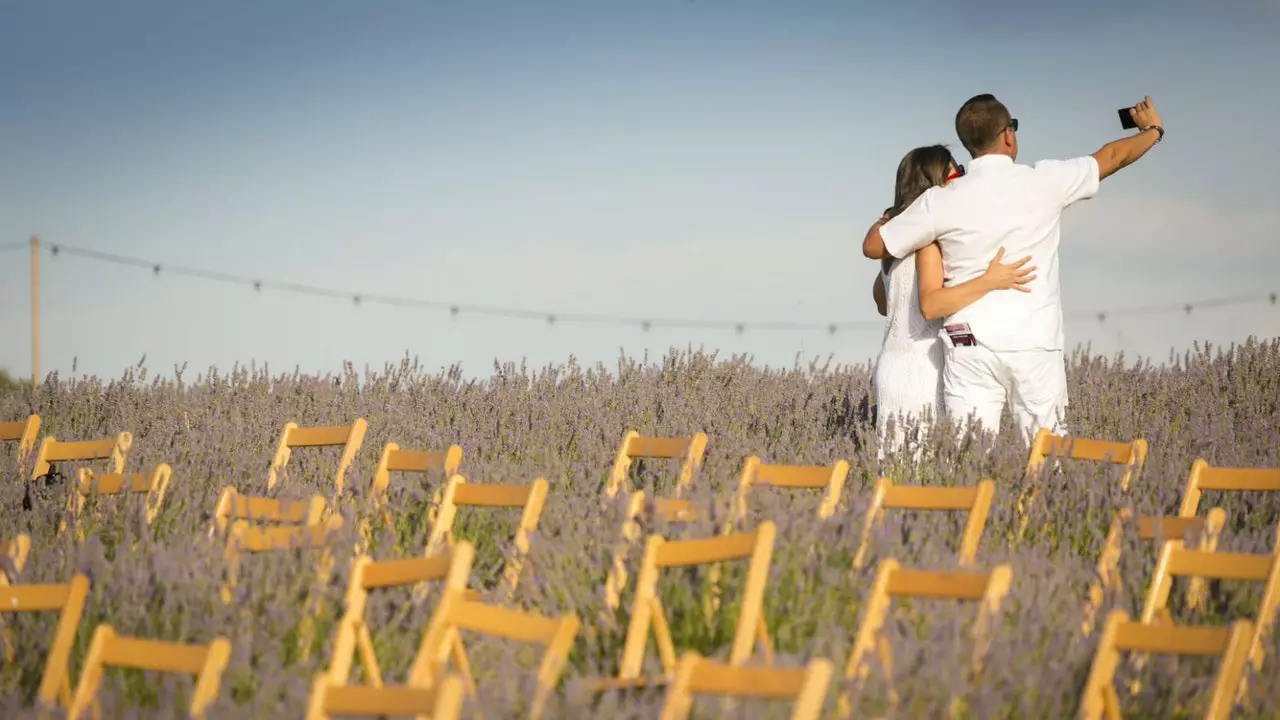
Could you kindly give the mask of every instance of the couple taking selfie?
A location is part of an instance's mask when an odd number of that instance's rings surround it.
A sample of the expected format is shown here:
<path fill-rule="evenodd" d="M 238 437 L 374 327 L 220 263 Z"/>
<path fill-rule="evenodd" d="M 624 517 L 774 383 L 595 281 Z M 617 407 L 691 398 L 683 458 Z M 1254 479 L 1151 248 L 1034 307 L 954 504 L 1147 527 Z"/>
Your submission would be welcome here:
<path fill-rule="evenodd" d="M 1150 98 L 1119 111 L 1123 128 L 1135 128 L 1137 133 L 1107 144 L 1092 154 L 1067 160 L 1045 160 L 1029 165 L 1017 164 L 1018 121 L 996 97 L 984 93 L 965 102 L 955 116 L 955 132 L 972 159 L 965 168 L 942 144 L 913 149 L 899 162 L 893 204 L 866 232 L 863 255 L 881 262 L 872 290 L 880 313 L 886 317 L 886 331 L 872 377 L 881 454 L 902 449 L 911 428 L 921 433 L 944 415 L 962 428 L 969 422 L 996 433 L 1007 402 L 1016 428 L 1026 440 L 1041 426 L 1065 436 L 1068 398 L 1058 264 L 1061 213 L 1068 205 L 1095 196 L 1101 180 L 1136 161 L 1164 137 L 1161 119 Z"/>

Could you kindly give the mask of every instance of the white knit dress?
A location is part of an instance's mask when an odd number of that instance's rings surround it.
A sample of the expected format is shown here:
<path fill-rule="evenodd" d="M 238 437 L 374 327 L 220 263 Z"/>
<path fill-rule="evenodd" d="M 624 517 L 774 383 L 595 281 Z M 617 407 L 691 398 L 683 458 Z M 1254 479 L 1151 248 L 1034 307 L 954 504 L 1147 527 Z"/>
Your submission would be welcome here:
<path fill-rule="evenodd" d="M 935 421 L 942 417 L 944 409 L 941 376 L 943 361 L 943 347 L 940 335 L 942 319 L 931 321 L 924 318 L 919 307 L 915 256 L 911 255 L 904 259 L 895 259 L 887 272 L 882 272 L 887 308 L 887 319 L 882 348 L 875 366 L 872 381 L 877 403 L 877 429 L 880 439 L 880 458 L 886 453 L 901 450 L 905 437 L 904 419 L 920 423 L 921 431 L 928 426 L 928 417 Z M 890 417 L 898 418 L 892 436 L 887 436 Z"/>

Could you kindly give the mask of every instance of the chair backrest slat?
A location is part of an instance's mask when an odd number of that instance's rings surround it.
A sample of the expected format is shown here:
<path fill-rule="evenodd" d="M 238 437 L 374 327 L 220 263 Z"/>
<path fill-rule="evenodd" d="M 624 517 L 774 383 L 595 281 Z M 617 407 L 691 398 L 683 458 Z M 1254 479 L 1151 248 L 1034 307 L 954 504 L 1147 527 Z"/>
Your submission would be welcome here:
<path fill-rule="evenodd" d="M 658 549 L 655 559 L 656 566 L 660 568 L 682 567 L 745 559 L 751 556 L 755 549 L 756 538 L 754 533 L 736 533 L 721 537 L 691 539 L 675 542 L 664 542 Z"/>
<path fill-rule="evenodd" d="M 827 691 L 832 671 L 832 662 L 824 658 L 813 658 L 804 668 L 776 668 L 734 667 L 706 659 L 694 651 L 687 651 L 681 655 L 672 681 L 668 687 L 660 720 L 684 720 L 690 715 L 694 695 L 704 695 L 792 701 L 791 720 L 818 720 Z"/>
<path fill-rule="evenodd" d="M 59 441 L 53 436 L 45 436 L 42 440 L 35 458 L 31 478 L 36 479 L 49 472 L 51 462 L 111 460 L 109 473 L 123 473 L 127 453 L 132 443 L 132 435 L 128 432 L 121 432 L 113 438 L 85 441 Z"/>
<path fill-rule="evenodd" d="M 426 717 L 432 720 L 458 720 L 464 691 L 461 679 L 455 674 L 449 673 L 430 688 L 399 686 L 367 687 L 337 684 L 323 674 L 317 676 L 308 705 L 306 720 L 328 720 L 331 716 L 356 717 L 398 717 L 409 716 Z"/>

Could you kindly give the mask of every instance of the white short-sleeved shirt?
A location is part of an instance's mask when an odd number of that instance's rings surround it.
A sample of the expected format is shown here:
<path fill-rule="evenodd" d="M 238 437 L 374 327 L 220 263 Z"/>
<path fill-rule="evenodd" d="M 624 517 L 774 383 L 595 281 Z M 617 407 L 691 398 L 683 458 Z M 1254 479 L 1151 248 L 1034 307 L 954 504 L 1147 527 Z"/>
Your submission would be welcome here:
<path fill-rule="evenodd" d="M 1045 160 L 1030 166 L 1017 164 L 1007 155 L 984 155 L 969 163 L 966 175 L 926 191 L 902 213 L 880 227 L 887 253 L 901 259 L 937 240 L 943 257 L 944 286 L 950 287 L 982 275 L 1000 247 L 1005 247 L 1004 264 L 1029 255 L 1037 278 L 1024 286 L 1031 291 L 995 290 L 946 319 L 945 324 L 968 323 L 977 341 L 996 351 L 1040 349 L 1062 350 L 1064 344 L 1058 270 L 1061 212 L 1075 202 L 1095 196 L 1100 183 L 1097 161 L 1090 155 L 1068 160 Z"/>

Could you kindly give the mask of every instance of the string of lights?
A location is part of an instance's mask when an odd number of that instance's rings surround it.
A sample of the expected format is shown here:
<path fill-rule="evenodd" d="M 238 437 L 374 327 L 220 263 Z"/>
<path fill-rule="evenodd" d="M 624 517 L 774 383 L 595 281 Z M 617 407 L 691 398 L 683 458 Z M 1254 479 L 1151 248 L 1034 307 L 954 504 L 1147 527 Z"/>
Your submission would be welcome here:
<path fill-rule="evenodd" d="M 883 331 L 883 320 L 818 323 L 813 322 L 704 320 L 547 311 L 522 308 L 466 304 L 353 291 L 168 264 L 107 252 L 60 244 L 46 245 L 53 257 L 68 255 L 96 261 L 148 270 L 155 276 L 171 274 L 248 287 L 257 292 L 271 290 L 350 301 L 357 305 L 374 304 L 443 311 L 455 317 L 465 313 L 555 323 L 587 323 L 635 327 L 648 331 L 657 327 L 702 330 L 732 330 L 740 334 L 749 331 L 824 331 L 830 334 L 849 330 Z M 1264 291 L 1189 301 L 1067 313 L 1067 317 L 1094 319 L 1103 324 L 1110 318 L 1176 313 L 1192 314 L 1195 310 L 1265 303 L 1276 306 L 1278 293 Z M 0 245 L 0 251 L 30 247 L 27 242 Z"/>

